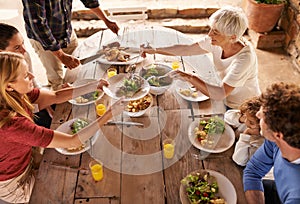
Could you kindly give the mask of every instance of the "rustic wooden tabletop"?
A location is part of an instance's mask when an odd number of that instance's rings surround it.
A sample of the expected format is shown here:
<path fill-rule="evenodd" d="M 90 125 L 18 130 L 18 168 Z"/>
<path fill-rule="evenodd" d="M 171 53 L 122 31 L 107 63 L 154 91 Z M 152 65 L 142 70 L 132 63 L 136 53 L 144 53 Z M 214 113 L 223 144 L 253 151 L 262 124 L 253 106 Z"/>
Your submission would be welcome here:
<path fill-rule="evenodd" d="M 140 117 L 130 117 L 125 114 L 114 116 L 113 121 L 130 121 L 142 123 L 143 127 L 136 126 L 110 125 L 99 128 L 99 136 L 92 148 L 82 154 L 66 155 L 62 154 L 54 149 L 46 149 L 39 169 L 30 203 L 66 203 L 115 204 L 119 203 L 126 204 L 138 203 L 155 204 L 163 203 L 174 204 L 181 203 L 179 190 L 181 179 L 191 172 L 202 169 L 208 169 L 216 171 L 227 177 L 234 186 L 237 196 L 237 203 L 245 203 L 242 182 L 242 168 L 236 165 L 231 158 L 234 146 L 221 153 L 208 154 L 202 160 L 196 159 L 194 155 L 201 152 L 191 144 L 188 135 L 188 127 L 195 119 L 195 115 L 203 114 L 218 113 L 223 110 L 219 102 L 209 100 L 194 102 L 184 100 L 175 90 L 184 82 L 174 81 L 173 85 L 163 95 L 153 96 L 154 102 L 150 110 Z M 148 43 L 155 48 L 180 43 L 192 43 L 191 39 L 174 30 L 158 27 L 136 27 L 123 28 L 120 36 L 116 36 L 109 30 L 101 31 L 88 38 L 75 50 L 74 55 L 81 59 L 94 54 L 109 42 L 118 41 L 127 46 L 138 48 L 141 44 Z M 136 73 L 143 66 L 154 62 L 169 65 L 175 60 L 180 62 L 180 69 L 190 72 L 194 72 L 210 83 L 218 83 L 212 64 L 206 55 L 190 57 L 167 56 L 157 55 L 147 55 L 146 60 L 138 60 L 136 66 Z M 94 104 L 79 106 L 68 102 L 57 105 L 51 128 L 55 129 L 63 123 L 73 118 L 87 118 L 93 121 L 96 117 Z M 91 78 L 93 79 L 107 78 L 106 69 L 113 65 L 95 61 L 77 67 L 77 80 Z M 94 158 L 100 160 L 104 166 L 104 178 L 98 182 L 94 181 L 88 167 L 89 161 Z M 173 138 L 175 142 L 175 156 L 171 159 L 165 159 L 162 152 L 162 142 L 166 137 Z M 126 71 L 129 65 L 118 66 L 120 72 Z M 106 95 L 101 100 L 111 103 L 112 99 Z"/>

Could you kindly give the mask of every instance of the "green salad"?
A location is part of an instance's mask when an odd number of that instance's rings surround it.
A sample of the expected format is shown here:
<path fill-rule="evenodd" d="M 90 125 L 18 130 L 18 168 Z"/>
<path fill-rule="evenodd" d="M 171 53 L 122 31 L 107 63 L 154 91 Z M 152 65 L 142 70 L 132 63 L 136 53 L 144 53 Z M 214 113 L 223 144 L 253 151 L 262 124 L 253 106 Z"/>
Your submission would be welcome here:
<path fill-rule="evenodd" d="M 81 119 L 76 119 L 71 125 L 70 127 L 72 131 L 73 134 L 74 132 L 74 134 L 78 132 L 83 128 L 87 126 L 89 124 L 87 120 Z"/>
<path fill-rule="evenodd" d="M 116 96 L 119 97 L 125 96 L 126 97 L 131 97 L 137 92 L 140 90 L 143 84 L 143 81 L 137 76 L 133 76 L 133 77 L 129 79 L 125 78 L 123 82 L 123 84 L 116 92 Z"/>
<path fill-rule="evenodd" d="M 148 80 L 148 82 L 151 86 L 160 87 L 169 85 L 172 83 L 172 79 L 170 77 L 156 78 L 164 75 L 169 71 L 162 67 L 158 67 L 160 66 L 158 65 L 153 64 L 149 69 L 143 69 L 141 73 L 144 79 Z M 154 76 L 156 77 L 153 77 Z"/>
<path fill-rule="evenodd" d="M 181 181 L 185 189 L 186 194 L 189 200 L 192 204 L 202 204 L 221 203 L 225 203 L 224 199 L 217 196 L 219 189 L 216 178 L 206 171 L 201 171 L 203 172 L 199 172 L 190 174 L 183 179 Z"/>
<path fill-rule="evenodd" d="M 225 121 L 220 118 L 216 116 L 217 117 L 211 117 L 210 119 L 206 120 L 200 120 L 199 125 L 203 127 L 202 131 L 203 130 L 206 134 L 222 134 L 224 132 L 225 128 Z"/>
<path fill-rule="evenodd" d="M 87 103 L 87 102 L 96 100 L 99 96 L 99 91 L 93 91 L 95 92 L 91 92 L 83 95 L 76 98 L 75 99 L 76 102 L 79 103 Z"/>

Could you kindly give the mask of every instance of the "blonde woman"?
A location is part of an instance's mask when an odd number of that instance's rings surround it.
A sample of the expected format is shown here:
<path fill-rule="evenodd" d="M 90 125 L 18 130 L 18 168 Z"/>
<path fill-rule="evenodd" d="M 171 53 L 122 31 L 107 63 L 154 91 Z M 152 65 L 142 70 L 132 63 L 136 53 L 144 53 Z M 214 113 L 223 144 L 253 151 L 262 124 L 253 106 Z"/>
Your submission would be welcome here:
<path fill-rule="evenodd" d="M 195 75 L 177 70 L 171 73 L 171 76 L 190 82 L 193 85 L 204 94 L 215 100 L 225 100 L 224 102 L 228 109 L 236 109 L 248 98 L 258 96 L 260 92 L 257 75 L 257 57 L 255 51 L 250 42 L 242 37 L 248 26 L 247 17 L 241 8 L 237 7 L 227 6 L 217 11 L 211 15 L 209 19 L 211 28 L 207 36 L 201 39 L 197 42 L 189 45 L 175 45 L 170 47 L 156 48 L 142 47 L 144 53 L 155 54 L 155 53 L 159 54 L 179 56 L 187 56 L 211 53 L 213 57 L 213 61 L 216 70 L 222 82 L 222 86 L 214 86 L 207 84 L 197 76 Z"/>
<path fill-rule="evenodd" d="M 66 88 L 58 91 L 40 90 L 33 87 L 33 74 L 29 72 L 28 65 L 23 55 L 9 52 L 1 52 L 0 55 L 0 141 L 0 200 L 15 203 L 25 203 L 29 201 L 34 182 L 34 178 L 31 172 L 31 156 L 33 146 L 49 148 L 65 148 L 78 147 L 95 134 L 98 129 L 112 117 L 112 107 L 105 114 L 77 133 L 78 134 L 70 135 L 43 127 L 36 125 L 33 121 L 33 113 L 34 105 L 38 105 L 41 109 L 55 103 L 61 103 L 78 96 L 94 91 L 96 86 L 100 90 L 104 85 L 108 85 L 106 81 L 101 79 L 97 81 L 75 88 Z M 119 113 L 123 108 L 120 101 L 113 105 L 115 114 Z"/>

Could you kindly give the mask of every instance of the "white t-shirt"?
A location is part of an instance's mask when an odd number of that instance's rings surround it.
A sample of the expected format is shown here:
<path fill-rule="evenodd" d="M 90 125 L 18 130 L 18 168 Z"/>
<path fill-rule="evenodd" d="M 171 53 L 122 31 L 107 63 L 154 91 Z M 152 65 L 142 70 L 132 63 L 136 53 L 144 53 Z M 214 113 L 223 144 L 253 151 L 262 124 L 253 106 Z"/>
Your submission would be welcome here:
<path fill-rule="evenodd" d="M 214 65 L 217 72 L 222 82 L 227 84 L 230 86 L 235 87 L 233 91 L 227 97 L 224 103 L 230 108 L 237 109 L 246 99 L 251 98 L 260 94 L 260 92 L 258 80 L 257 57 L 254 49 L 250 43 L 244 39 L 240 41 L 246 46 L 236 54 L 226 59 L 222 59 L 222 48 L 219 46 L 215 46 L 211 44 L 211 40 L 209 36 L 206 36 L 198 42 L 199 46 L 203 49 L 207 50 L 208 52 L 212 53 Z"/>

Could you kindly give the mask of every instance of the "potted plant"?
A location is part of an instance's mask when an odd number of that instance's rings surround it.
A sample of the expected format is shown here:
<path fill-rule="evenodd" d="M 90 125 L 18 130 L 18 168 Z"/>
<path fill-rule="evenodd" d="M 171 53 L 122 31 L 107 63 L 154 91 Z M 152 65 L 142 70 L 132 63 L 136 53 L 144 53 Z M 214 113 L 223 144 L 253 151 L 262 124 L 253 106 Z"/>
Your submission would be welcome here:
<path fill-rule="evenodd" d="M 249 28 L 257 32 L 268 32 L 272 30 L 274 28 L 278 21 L 284 8 L 284 6 L 286 2 L 285 0 L 247 0 L 246 9 L 246 13 L 249 23 Z"/>

